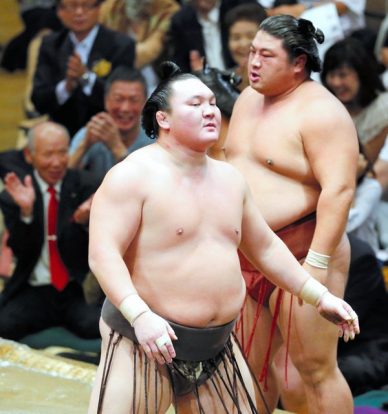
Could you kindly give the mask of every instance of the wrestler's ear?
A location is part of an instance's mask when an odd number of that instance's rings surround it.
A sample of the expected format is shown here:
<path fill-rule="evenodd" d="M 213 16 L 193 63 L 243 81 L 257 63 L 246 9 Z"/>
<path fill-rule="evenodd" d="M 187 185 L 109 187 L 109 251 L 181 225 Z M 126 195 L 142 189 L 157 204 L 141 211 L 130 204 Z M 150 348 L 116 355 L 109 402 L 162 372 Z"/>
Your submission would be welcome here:
<path fill-rule="evenodd" d="M 307 56 L 306 54 L 302 54 L 294 58 L 294 64 L 295 72 L 304 72 L 307 61 Z"/>
<path fill-rule="evenodd" d="M 167 130 L 170 128 L 169 121 L 168 117 L 166 112 L 162 111 L 157 111 L 156 114 L 156 119 L 158 124 L 160 128 Z"/>

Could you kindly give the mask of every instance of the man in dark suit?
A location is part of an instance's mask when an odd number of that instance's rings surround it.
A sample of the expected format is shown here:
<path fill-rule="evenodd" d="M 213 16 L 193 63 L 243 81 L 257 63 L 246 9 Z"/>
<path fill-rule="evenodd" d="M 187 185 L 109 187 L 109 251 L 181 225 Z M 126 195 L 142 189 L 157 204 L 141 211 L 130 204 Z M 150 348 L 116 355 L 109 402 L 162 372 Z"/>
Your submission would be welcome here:
<path fill-rule="evenodd" d="M 98 306 L 86 304 L 81 284 L 88 271 L 88 233 L 87 229 L 91 196 L 97 188 L 98 182 L 85 171 L 68 170 L 69 135 L 61 125 L 49 121 L 36 125 L 30 132 L 26 152 L 27 157 L 33 168 L 33 173 L 21 179 L 13 172 L 7 174 L 4 180 L 5 191 L 0 195 L 0 206 L 3 212 L 5 225 L 9 233 L 8 244 L 13 251 L 16 261 L 16 266 L 12 275 L 6 283 L 0 298 L 0 336 L 6 338 L 15 340 L 49 327 L 61 325 L 79 336 L 86 338 L 99 338 L 98 320 L 101 311 Z"/>
<path fill-rule="evenodd" d="M 228 31 L 226 26 L 224 17 L 227 12 L 234 7 L 243 3 L 256 3 L 256 0 L 195 0 L 186 4 L 172 17 L 169 35 L 168 34 L 171 52 L 171 60 L 178 64 L 183 71 L 190 72 L 190 54 L 194 53 L 206 58 L 207 64 L 211 67 L 215 67 L 219 69 L 224 69 L 229 68 L 235 65 L 228 48 Z"/>
<path fill-rule="evenodd" d="M 99 12 L 102 0 L 58 0 L 57 13 L 66 29 L 49 35 L 44 38 L 39 52 L 38 62 L 34 78 L 31 100 L 40 114 L 48 114 L 51 119 L 66 126 L 71 136 L 88 122 L 91 117 L 104 109 L 104 84 L 107 77 L 114 68 L 120 65 L 133 66 L 135 55 L 135 42 L 128 36 L 111 30 L 98 24 Z"/>

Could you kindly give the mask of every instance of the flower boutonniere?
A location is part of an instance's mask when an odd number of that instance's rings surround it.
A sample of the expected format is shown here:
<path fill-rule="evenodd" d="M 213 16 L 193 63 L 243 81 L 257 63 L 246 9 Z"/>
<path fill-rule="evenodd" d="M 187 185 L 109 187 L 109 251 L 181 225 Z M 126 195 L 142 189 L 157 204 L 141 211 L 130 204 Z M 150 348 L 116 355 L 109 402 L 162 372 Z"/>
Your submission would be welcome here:
<path fill-rule="evenodd" d="M 104 77 L 108 75 L 110 73 L 112 66 L 111 62 L 110 62 L 105 59 L 101 59 L 95 63 L 94 64 L 92 68 L 92 71 L 99 77 Z"/>

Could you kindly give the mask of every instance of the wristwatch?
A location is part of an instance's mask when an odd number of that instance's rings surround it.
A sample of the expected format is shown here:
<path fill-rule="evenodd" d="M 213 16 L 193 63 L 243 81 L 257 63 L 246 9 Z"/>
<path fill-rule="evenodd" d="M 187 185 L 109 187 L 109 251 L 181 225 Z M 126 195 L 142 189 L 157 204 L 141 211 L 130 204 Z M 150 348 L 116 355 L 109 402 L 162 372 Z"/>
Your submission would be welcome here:
<path fill-rule="evenodd" d="M 82 87 L 86 86 L 89 82 L 91 78 L 91 73 L 88 71 L 87 71 L 83 73 L 80 78 L 79 81 Z"/>

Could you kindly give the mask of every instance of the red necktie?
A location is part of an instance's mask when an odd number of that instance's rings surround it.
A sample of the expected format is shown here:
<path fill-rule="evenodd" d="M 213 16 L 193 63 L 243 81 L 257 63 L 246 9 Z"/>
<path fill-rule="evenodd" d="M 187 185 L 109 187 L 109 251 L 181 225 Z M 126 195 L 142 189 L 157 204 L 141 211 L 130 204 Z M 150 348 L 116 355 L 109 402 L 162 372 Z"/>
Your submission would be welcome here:
<path fill-rule="evenodd" d="M 68 273 L 61 259 L 57 246 L 57 241 L 56 230 L 57 224 L 58 202 L 55 196 L 56 191 L 53 186 L 49 186 L 48 191 L 50 193 L 50 197 L 48 207 L 48 241 L 49 255 L 51 279 L 52 284 L 57 290 L 62 291 L 66 286 L 69 280 Z"/>

